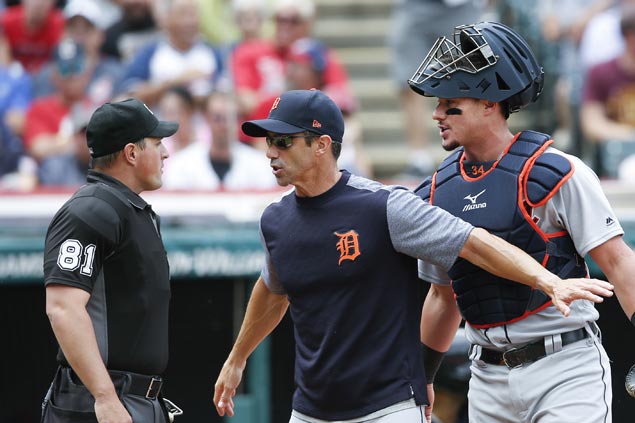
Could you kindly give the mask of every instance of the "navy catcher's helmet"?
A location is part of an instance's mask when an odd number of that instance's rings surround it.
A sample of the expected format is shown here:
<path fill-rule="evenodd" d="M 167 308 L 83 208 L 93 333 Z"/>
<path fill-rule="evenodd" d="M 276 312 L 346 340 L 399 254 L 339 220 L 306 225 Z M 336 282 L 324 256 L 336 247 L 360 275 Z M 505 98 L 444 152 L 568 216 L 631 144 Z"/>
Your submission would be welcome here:
<path fill-rule="evenodd" d="M 454 41 L 444 37 L 439 38 L 408 83 L 415 92 L 425 96 L 445 98 L 453 98 L 466 97 L 506 103 L 511 113 L 516 112 L 536 100 L 542 91 L 544 72 L 525 40 L 511 28 L 496 22 L 482 22 L 477 24 L 457 26 L 454 30 Z"/>

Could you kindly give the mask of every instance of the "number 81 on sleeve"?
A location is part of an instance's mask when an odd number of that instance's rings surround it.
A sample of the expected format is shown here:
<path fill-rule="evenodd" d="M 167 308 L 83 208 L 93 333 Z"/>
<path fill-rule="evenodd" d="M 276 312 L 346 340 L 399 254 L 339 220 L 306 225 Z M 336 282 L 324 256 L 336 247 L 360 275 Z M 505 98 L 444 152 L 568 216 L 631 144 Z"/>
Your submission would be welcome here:
<path fill-rule="evenodd" d="M 81 266 L 80 273 L 87 276 L 92 276 L 93 264 L 96 248 L 95 244 L 90 244 L 84 248 L 79 240 L 71 239 L 66 239 L 61 245 L 59 251 L 57 262 L 59 268 L 65 271 L 74 271 Z M 82 262 L 82 255 L 83 257 L 83 265 Z"/>

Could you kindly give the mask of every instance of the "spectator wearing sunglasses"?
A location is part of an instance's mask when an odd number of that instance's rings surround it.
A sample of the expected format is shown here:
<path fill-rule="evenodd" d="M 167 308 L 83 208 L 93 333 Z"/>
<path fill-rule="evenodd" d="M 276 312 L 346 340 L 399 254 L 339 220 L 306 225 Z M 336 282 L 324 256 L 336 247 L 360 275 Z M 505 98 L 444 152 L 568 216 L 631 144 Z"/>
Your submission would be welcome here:
<path fill-rule="evenodd" d="M 571 300 L 582 297 L 602 301 L 598 294 L 610 296 L 612 286 L 605 281 L 584 279 L 560 280 L 523 251 L 421 199 L 404 187 L 388 186 L 338 169 L 337 163 L 344 133 L 344 119 L 338 106 L 320 90 L 294 90 L 283 93 L 273 104 L 268 119 L 243 122 L 242 128 L 249 136 L 266 138 L 266 155 L 279 185 L 294 188 L 264 209 L 260 222 L 261 238 L 267 257 L 260 276 L 255 284 L 239 334 L 215 384 L 214 404 L 219 415 L 234 415 L 233 397 L 239 384 L 249 356 L 257 346 L 279 323 L 289 308 L 293 322 L 296 346 L 295 384 L 290 422 L 381 421 L 387 423 L 422 423 L 424 414 L 430 422 L 424 365 L 420 337 L 421 309 L 421 282 L 418 278 L 417 259 L 430 261 L 448 269 L 459 256 L 484 266 L 496 273 L 542 290 L 548 294 L 561 312 L 568 313 Z M 560 291 L 566 286 L 569 296 Z"/>

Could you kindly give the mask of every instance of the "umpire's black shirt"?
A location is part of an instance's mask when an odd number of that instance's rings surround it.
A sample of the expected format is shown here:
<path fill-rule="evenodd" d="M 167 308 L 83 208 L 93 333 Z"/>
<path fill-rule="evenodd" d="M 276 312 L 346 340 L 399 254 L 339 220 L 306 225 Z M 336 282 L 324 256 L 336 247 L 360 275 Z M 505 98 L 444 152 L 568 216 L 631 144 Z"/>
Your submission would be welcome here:
<path fill-rule="evenodd" d="M 45 284 L 61 284 L 80 288 L 92 294 L 86 309 L 92 320 L 101 354 L 108 369 L 128 371 L 151 375 L 161 374 L 168 363 L 168 313 L 170 296 L 169 269 L 166 253 L 161 239 L 158 218 L 143 199 L 117 180 L 94 170 L 89 170 L 86 183 L 58 211 L 51 222 L 47 232 L 44 257 Z M 60 350 L 57 358 L 61 363 L 67 364 Z"/>

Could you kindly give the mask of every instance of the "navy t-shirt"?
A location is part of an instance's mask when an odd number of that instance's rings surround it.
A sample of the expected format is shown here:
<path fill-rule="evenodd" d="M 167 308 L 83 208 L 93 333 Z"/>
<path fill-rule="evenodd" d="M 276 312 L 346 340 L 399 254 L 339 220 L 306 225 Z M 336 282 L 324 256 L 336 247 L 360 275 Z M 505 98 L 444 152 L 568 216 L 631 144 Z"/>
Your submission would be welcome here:
<path fill-rule="evenodd" d="M 428 260 L 447 269 L 454 263 L 471 230 L 472 226 L 442 210 L 431 206 L 404 188 L 387 186 L 344 172 L 337 184 L 328 191 L 316 197 L 299 197 L 292 191 L 267 207 L 261 218 L 261 230 L 267 258 L 262 277 L 272 292 L 288 296 L 295 331 L 296 349 L 294 409 L 312 417 L 329 420 L 344 420 L 366 415 L 391 405 L 414 397 L 418 405 L 426 402 L 426 383 L 421 361 L 419 331 L 421 308 L 419 280 L 417 276 L 417 259 Z"/>

